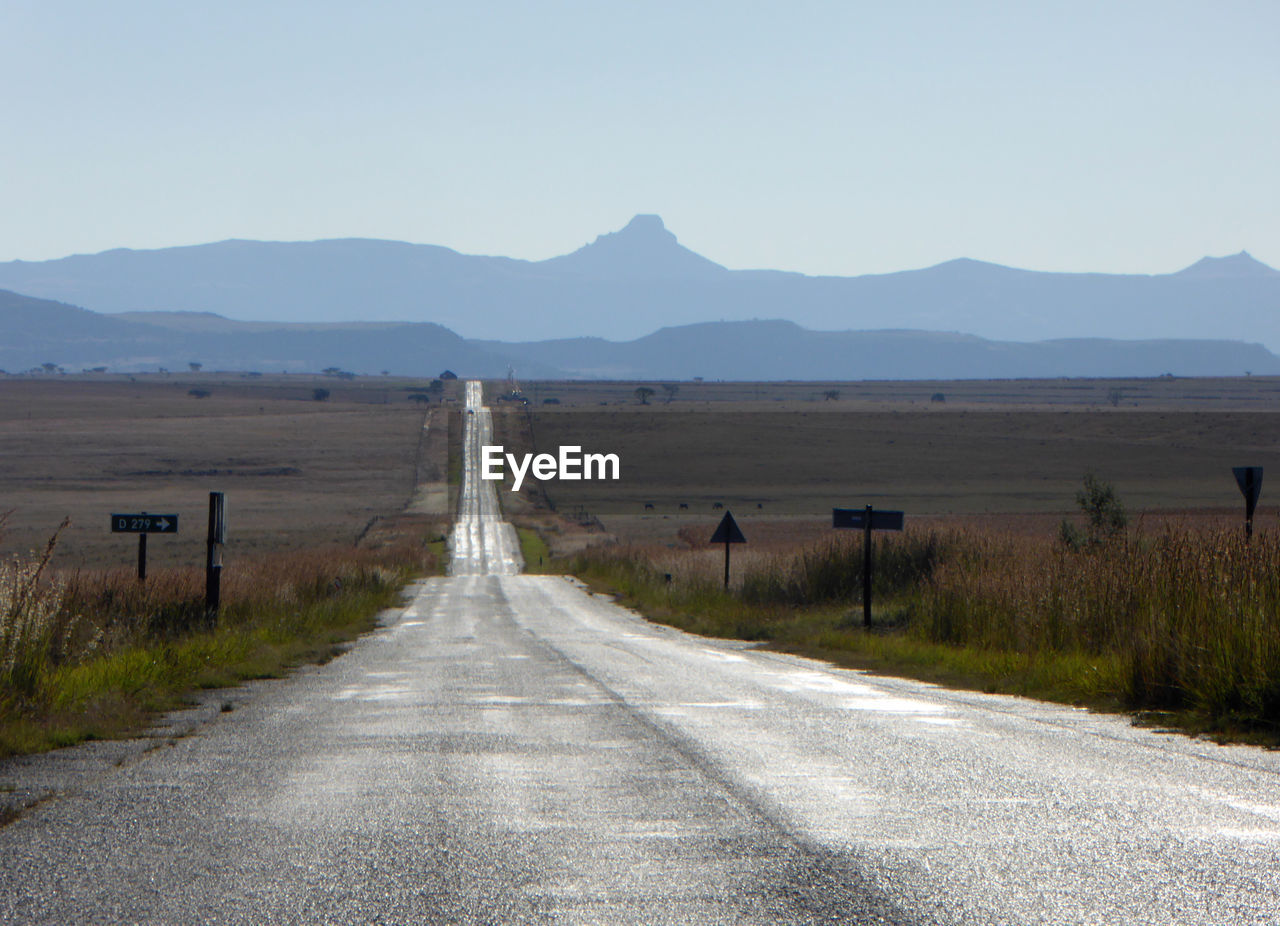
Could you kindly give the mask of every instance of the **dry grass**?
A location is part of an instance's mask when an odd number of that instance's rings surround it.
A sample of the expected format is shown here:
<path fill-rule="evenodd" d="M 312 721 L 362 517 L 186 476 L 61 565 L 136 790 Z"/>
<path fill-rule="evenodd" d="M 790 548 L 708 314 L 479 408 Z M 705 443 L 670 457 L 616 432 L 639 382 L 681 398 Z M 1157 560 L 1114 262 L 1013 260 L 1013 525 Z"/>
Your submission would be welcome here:
<path fill-rule="evenodd" d="M 392 604 L 407 577 L 439 567 L 428 533 L 374 549 L 324 548 L 267 555 L 242 564 L 228 574 L 216 623 L 205 611 L 203 571 L 194 569 L 168 570 L 140 583 L 129 570 L 85 570 L 60 574 L 47 570 L 48 560 L 16 563 L 13 569 L 0 570 L 0 599 L 9 605 L 0 617 L 0 636 L 4 657 L 0 667 L 0 755 L 38 750 L 83 739 L 132 732 L 151 712 L 176 706 L 190 689 L 231 684 L 241 679 L 276 675 L 298 662 L 329 658 L 344 641 L 371 627 L 375 612 Z"/>
<path fill-rule="evenodd" d="M 111 382 L 0 380 L 0 496 L 13 511 L 0 545 L 0 553 L 25 555 L 41 546 L 52 526 L 69 516 L 72 522 L 60 540 L 59 562 L 68 567 L 127 565 L 136 559 L 136 537 L 109 533 L 110 512 L 147 511 L 180 515 L 178 535 L 152 537 L 147 555 L 157 569 L 202 563 L 208 491 L 226 492 L 229 530 L 228 557 L 354 541 L 372 518 L 403 510 L 430 468 L 419 453 L 425 412 L 390 387 L 364 389 L 320 377 L 264 382 L 203 377 L 198 382 L 213 394 L 202 400 L 187 395 L 193 380 L 152 376 Z M 318 386 L 332 389 L 331 399 L 320 403 L 309 397 Z"/>
<path fill-rule="evenodd" d="M 618 409 L 678 410 L 732 403 L 740 408 L 866 410 L 871 408 L 907 410 L 1004 409 L 1100 409 L 1280 411 L 1280 377 L 1177 378 L 1177 377 L 1105 379 L 1046 379 L 814 382 L 729 382 L 663 381 L 647 383 L 616 381 L 548 381 L 524 383 L 524 393 L 536 410 L 552 413 L 610 406 Z M 646 406 L 640 406 L 634 390 L 644 384 L 656 390 Z M 507 390 L 505 383 L 486 383 L 487 395 L 500 395 Z M 678 392 L 669 397 L 664 385 L 674 385 Z M 825 395 L 834 389 L 839 397 L 830 401 Z M 1111 405 L 1114 392 L 1119 392 L 1118 406 Z M 946 402 L 931 401 L 940 392 Z M 557 404 L 545 405 L 547 398 L 554 398 Z"/>
<path fill-rule="evenodd" d="M 370 627 L 376 611 L 393 603 L 407 576 L 439 569 L 448 515 L 404 511 L 423 483 L 445 483 L 452 415 L 445 409 L 426 411 L 406 401 L 396 382 L 297 377 L 201 376 L 0 381 L 0 491 L 13 510 L 0 534 L 0 755 L 136 731 L 154 711 L 175 707 L 191 689 L 279 674 L 295 663 L 331 657 L 344 642 Z M 220 620 L 211 625 L 204 607 L 204 521 L 209 490 L 226 491 L 229 511 Z M 136 537 L 108 532 L 111 511 L 178 513 L 180 535 L 150 537 L 147 582 L 136 580 Z M 68 514 L 72 523 L 57 535 L 56 554 L 47 532 Z M 193 383 L 212 394 L 205 399 L 188 395 Z M 329 400 L 315 401 L 314 388 L 330 389 Z"/>
<path fill-rule="evenodd" d="M 1093 472 L 1113 484 L 1134 510 L 1242 507 L 1230 467 L 1251 464 L 1280 469 L 1280 412 L 1019 411 L 993 412 L 950 410 L 933 412 L 841 411 L 819 405 L 811 412 L 739 412 L 726 405 L 717 410 L 635 410 L 534 412 L 533 427 L 539 451 L 577 444 L 590 451 L 619 453 L 623 477 L 617 482 L 556 482 L 545 488 L 560 511 L 584 506 L 613 528 L 611 519 L 716 517 L 714 505 L 722 504 L 740 519 L 828 515 L 832 506 L 873 506 L 906 510 L 908 517 L 998 513 L 1060 513 L 1070 509 L 1082 473 Z"/>
<path fill-rule="evenodd" d="M 566 568 L 618 593 L 651 616 L 695 632 L 754 640 L 859 666 L 982 688 L 1107 707 L 1116 705 L 1195 729 L 1280 744 L 1280 579 L 1273 567 L 1280 554 L 1280 534 L 1266 530 L 1246 544 L 1242 532 L 1169 528 L 1133 532 L 1117 541 L 1076 552 L 1049 540 L 971 530 L 917 531 L 888 541 L 877 538 L 876 625 L 870 633 L 861 628 L 861 553 L 859 541 L 830 539 L 790 554 L 735 555 L 734 587 L 722 590 L 723 552 L 632 546 L 601 547 L 564 562 Z"/>

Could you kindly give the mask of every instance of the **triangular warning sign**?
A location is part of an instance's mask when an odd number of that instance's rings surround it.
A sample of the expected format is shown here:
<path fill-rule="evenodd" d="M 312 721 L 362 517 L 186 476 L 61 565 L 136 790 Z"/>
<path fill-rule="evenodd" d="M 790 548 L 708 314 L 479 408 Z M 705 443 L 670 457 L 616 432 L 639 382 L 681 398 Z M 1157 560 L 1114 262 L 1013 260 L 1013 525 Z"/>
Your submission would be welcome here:
<path fill-rule="evenodd" d="M 729 511 L 726 511 L 725 515 L 708 543 L 745 543 L 746 539 Z"/>
<path fill-rule="evenodd" d="M 1233 467 L 1233 473 L 1240 489 L 1246 501 L 1247 517 L 1252 518 L 1260 493 L 1262 483 L 1263 467 Z"/>

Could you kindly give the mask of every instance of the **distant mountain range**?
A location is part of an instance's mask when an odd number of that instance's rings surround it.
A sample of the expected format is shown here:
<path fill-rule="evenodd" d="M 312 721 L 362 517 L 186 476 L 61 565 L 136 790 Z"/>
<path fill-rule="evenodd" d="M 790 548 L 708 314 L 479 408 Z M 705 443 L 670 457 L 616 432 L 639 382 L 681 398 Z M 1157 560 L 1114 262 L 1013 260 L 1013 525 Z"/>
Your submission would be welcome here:
<path fill-rule="evenodd" d="M 1220 339 L 1262 343 L 1280 351 L 1280 273 L 1242 252 L 1230 257 L 1204 259 L 1175 274 L 1145 275 L 1034 272 L 962 258 L 921 270 L 854 277 L 814 277 L 772 270 L 731 271 L 681 246 L 657 216 L 640 215 L 618 232 L 603 235 L 571 254 L 538 262 L 461 254 L 443 247 L 361 239 L 289 243 L 236 240 L 151 251 L 117 250 L 40 262 L 0 262 L 0 287 L 108 313 L 209 312 L 237 320 L 306 323 L 370 320 L 437 324 L 468 338 L 522 342 L 590 336 L 618 341 L 669 336 L 653 331 L 701 322 L 785 319 L 812 331 L 954 331 L 1005 342 L 1090 338 L 1129 339 Z M 642 347 L 603 348 L 610 366 Z M 560 357 L 563 346 L 536 348 L 536 356 Z M 1041 349 L 1048 361 L 1067 348 Z"/>
<path fill-rule="evenodd" d="M 825 332 L 807 330 L 790 321 L 717 322 L 668 327 L 629 342 L 584 338 L 523 342 L 466 339 L 438 324 L 393 322 L 310 324 L 236 321 L 213 314 L 170 312 L 103 315 L 74 306 L 0 290 L 0 368 L 14 374 L 49 364 L 71 372 L 99 368 L 117 372 L 184 370 L 195 361 L 208 370 L 315 372 L 334 367 L 356 373 L 433 376 L 448 367 L 462 376 L 501 377 L 513 365 L 523 379 L 556 378 L 784 380 L 913 379 L 1116 376 L 1280 374 L 1280 359 L 1260 345 L 1218 340 L 1056 340 L 1028 343 L 994 341 L 970 335 L 898 330 Z"/>

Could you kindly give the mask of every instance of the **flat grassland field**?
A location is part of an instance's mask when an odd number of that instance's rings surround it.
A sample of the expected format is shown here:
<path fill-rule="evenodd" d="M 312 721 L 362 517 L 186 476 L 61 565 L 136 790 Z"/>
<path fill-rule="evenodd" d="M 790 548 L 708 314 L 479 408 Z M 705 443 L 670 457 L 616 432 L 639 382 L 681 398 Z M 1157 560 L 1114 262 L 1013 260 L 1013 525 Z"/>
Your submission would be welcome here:
<path fill-rule="evenodd" d="M 525 383 L 528 409 L 496 402 L 496 440 L 517 451 L 572 445 L 621 457 L 621 481 L 532 484 L 514 513 L 549 501 L 563 514 L 598 520 L 617 537 L 677 544 L 681 526 L 700 532 L 720 517 L 717 502 L 732 510 L 752 541 L 799 539 L 828 528 L 832 506 L 903 508 L 910 523 L 959 520 L 1052 531 L 1072 504 L 1085 471 L 1113 483 L 1132 514 L 1209 523 L 1238 524 L 1242 507 L 1230 467 L 1256 464 L 1280 474 L 1280 379 L 1250 377 L 1237 379 L 1081 380 L 919 383 L 676 383 L 557 383 Z M 61 567 L 130 565 L 136 560 L 136 537 L 110 533 L 109 514 L 146 511 L 181 516 L 178 536 L 151 536 L 147 556 L 156 567 L 202 564 L 208 491 L 227 493 L 230 556 L 353 542 L 373 524 L 407 510 L 447 517 L 450 415 L 456 442 L 459 414 L 408 399 L 425 389 L 419 379 L 191 374 L 119 376 L 0 377 L 0 512 L 12 512 L 0 532 L 0 553 L 40 548 L 64 516 L 72 519 L 54 562 Z M 1266 490 L 1256 518 L 1260 528 L 1275 524 Z M 655 391 L 642 406 L 634 393 L 640 385 Z M 485 392 L 493 402 L 503 384 L 490 383 Z M 326 401 L 314 400 L 315 389 L 330 390 Z"/>
<path fill-rule="evenodd" d="M 110 533 L 111 513 L 179 514 L 179 534 L 148 537 L 148 567 L 203 565 L 209 491 L 226 493 L 229 557 L 337 544 L 350 546 L 372 524 L 410 508 L 425 486 L 442 484 L 448 443 L 447 413 L 406 398 L 422 386 L 384 378 L 344 381 L 318 376 L 245 377 L 235 374 L 148 375 L 29 378 L 0 377 L 0 513 L 10 512 L 0 532 L 0 553 L 21 553 L 42 547 L 64 517 L 72 521 L 61 537 L 53 564 L 65 568 L 135 565 L 138 545 L 136 535 Z M 436 505 L 438 515 L 447 514 L 447 490 Z M 328 399 L 316 400 L 315 389 L 329 390 Z M 205 398 L 191 395 L 192 389 L 209 393 Z"/>
<path fill-rule="evenodd" d="M 1240 525 L 1244 506 L 1230 469 L 1234 466 L 1262 466 L 1280 477 L 1280 381 L 1274 378 L 1164 379 L 837 383 L 679 383 L 673 394 L 660 383 L 526 383 L 527 410 L 497 403 L 497 439 L 525 450 L 554 453 L 561 445 L 579 445 L 587 452 L 619 454 L 622 478 L 618 481 L 549 482 L 523 490 L 529 501 L 544 496 L 560 513 L 599 521 L 606 531 L 625 539 L 672 543 L 700 534 L 676 533 L 685 524 L 709 534 L 725 506 L 743 526 L 750 540 L 799 540 L 829 527 L 832 506 L 905 509 L 909 523 L 966 523 L 1051 534 L 1075 508 L 1075 497 L 1089 471 L 1113 485 L 1131 514 L 1151 526 L 1170 520 L 1199 525 Z M 1265 490 L 1254 522 L 1261 528 L 1275 523 Z M 641 384 L 654 390 L 642 405 L 634 393 Z M 503 385 L 494 383 L 486 394 L 501 395 Z"/>

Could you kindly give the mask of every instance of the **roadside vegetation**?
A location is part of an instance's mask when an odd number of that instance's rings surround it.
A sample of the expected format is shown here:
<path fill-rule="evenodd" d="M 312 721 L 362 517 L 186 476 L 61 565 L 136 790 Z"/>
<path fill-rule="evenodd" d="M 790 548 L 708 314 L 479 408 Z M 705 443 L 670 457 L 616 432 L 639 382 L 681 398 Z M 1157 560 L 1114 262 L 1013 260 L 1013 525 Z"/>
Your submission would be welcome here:
<path fill-rule="evenodd" d="M 431 531 L 371 549 L 344 547 L 271 554 L 229 564 L 223 576 L 222 607 L 216 624 L 205 617 L 203 569 L 161 569 L 140 583 L 134 571 L 125 569 L 61 572 L 56 569 L 57 534 L 40 553 L 0 562 L 0 756 L 39 751 L 80 741 L 136 733 L 155 712 L 179 707 L 194 689 L 228 686 L 247 679 L 279 676 L 290 667 L 307 662 L 323 662 L 342 651 L 346 642 L 373 627 L 378 611 L 396 604 L 401 589 L 411 576 L 438 569 L 438 542 Z"/>
<path fill-rule="evenodd" d="M 1108 709 L 1131 710 L 1147 721 L 1272 745 L 1280 744 L 1280 579 L 1280 535 L 1264 530 L 1247 543 L 1242 532 L 1168 527 L 1153 532 L 1130 526 L 1112 488 L 1090 476 L 1078 498 L 1084 526 L 1066 523 L 1056 539 L 971 530 L 917 531 L 875 537 L 874 627 L 861 627 L 862 539 L 844 534 L 790 554 L 735 554 L 734 582 L 723 589 L 723 551 L 717 548 L 693 550 L 621 545 L 594 548 L 559 562 L 559 567 L 604 588 L 656 619 L 694 632 L 750 640 L 855 666 L 998 692 L 1015 693 Z"/>
<path fill-rule="evenodd" d="M 540 573 L 545 572 L 545 562 L 549 555 L 547 543 L 540 533 L 534 527 L 517 526 L 517 532 L 525 565 L 524 571 L 528 573 Z"/>

